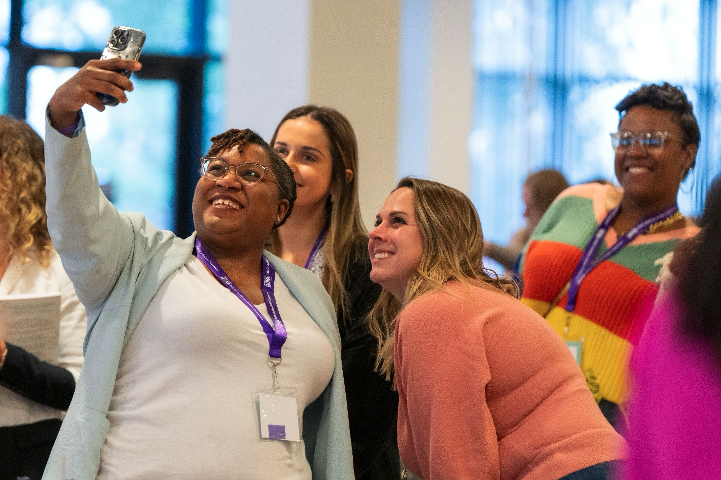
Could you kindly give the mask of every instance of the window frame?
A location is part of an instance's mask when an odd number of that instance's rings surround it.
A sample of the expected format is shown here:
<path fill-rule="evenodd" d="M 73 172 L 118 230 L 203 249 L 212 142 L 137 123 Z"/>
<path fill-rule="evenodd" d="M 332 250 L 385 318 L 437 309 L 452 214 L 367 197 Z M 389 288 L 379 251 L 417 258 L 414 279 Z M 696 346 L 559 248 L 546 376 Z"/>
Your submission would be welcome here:
<path fill-rule="evenodd" d="M 503 131 L 490 140 L 479 135 L 482 154 L 471 149 L 470 155 L 473 169 L 472 192 L 490 239 L 501 241 L 510 237 L 515 230 L 513 222 L 509 222 L 508 214 L 523 211 L 520 196 L 521 186 L 527 174 L 545 168 L 553 168 L 563 172 L 571 183 L 585 180 L 574 175 L 577 150 L 584 147 L 583 139 L 578 138 L 573 130 L 576 123 L 571 109 L 574 90 L 596 84 L 633 82 L 635 86 L 651 81 L 622 74 L 602 77 L 590 77 L 573 67 L 573 42 L 569 43 L 574 23 L 574 3 L 569 0 L 549 1 L 549 8 L 545 10 L 546 40 L 545 54 L 521 68 L 484 68 L 474 61 L 474 79 L 477 91 L 474 106 L 474 134 L 488 132 L 487 126 L 494 122 L 493 102 L 480 104 L 490 88 L 500 82 L 526 84 L 529 76 L 542 89 L 525 93 L 524 100 L 527 105 L 544 104 L 535 95 L 544 94 L 550 109 L 544 119 L 544 137 L 536 149 L 506 162 L 518 166 L 513 172 L 494 164 L 499 156 L 496 146 L 489 142 L 500 136 L 505 138 Z M 717 123 L 721 124 L 717 110 L 721 108 L 721 75 L 716 69 L 718 50 L 718 0 L 699 0 L 697 39 L 699 61 L 694 74 L 698 79 L 681 85 L 694 103 L 694 110 L 702 135 L 695 167 L 680 189 L 688 198 L 679 200 L 680 204 L 684 203 L 688 214 L 695 216 L 701 214 L 710 180 L 721 173 L 721 135 L 715 133 Z M 515 125 L 513 117 L 504 120 L 507 126 L 495 127 L 511 133 Z M 476 15 L 489 13 L 482 0 L 476 0 L 478 8 L 474 10 Z M 493 198 L 504 198 L 505 209 L 492 208 Z M 473 21 L 479 25 L 486 21 L 477 18 Z M 612 154 L 609 140 L 607 145 L 609 158 Z M 470 143 L 475 146 L 476 136 L 471 136 Z M 608 108 L 611 112 L 615 104 L 609 104 Z M 483 110 L 487 116 L 477 116 Z M 474 42 L 478 42 L 478 36 L 474 35 Z M 607 179 L 616 182 L 615 176 Z"/>
<path fill-rule="evenodd" d="M 177 56 L 153 53 L 144 53 L 141 58 L 143 69 L 133 75 L 143 79 L 168 80 L 177 84 L 178 94 L 176 107 L 177 119 L 175 145 L 175 177 L 173 198 L 174 214 L 172 230 L 181 237 L 188 237 L 194 230 L 192 211 L 192 199 L 195 185 L 199 177 L 198 160 L 202 155 L 204 124 L 204 73 L 206 64 L 221 59 L 206 52 L 206 0 L 191 0 L 191 18 L 203 18 L 191 32 L 191 51 L 203 53 L 197 55 Z M 24 120 L 27 116 L 27 82 L 29 70 L 38 65 L 56 66 L 60 64 L 80 68 L 90 60 L 100 58 L 102 47 L 96 51 L 73 51 L 38 48 L 23 43 L 21 37 L 23 23 L 22 10 L 23 0 L 10 0 L 10 27 L 7 47 L 9 54 L 7 73 L 7 114 Z"/>

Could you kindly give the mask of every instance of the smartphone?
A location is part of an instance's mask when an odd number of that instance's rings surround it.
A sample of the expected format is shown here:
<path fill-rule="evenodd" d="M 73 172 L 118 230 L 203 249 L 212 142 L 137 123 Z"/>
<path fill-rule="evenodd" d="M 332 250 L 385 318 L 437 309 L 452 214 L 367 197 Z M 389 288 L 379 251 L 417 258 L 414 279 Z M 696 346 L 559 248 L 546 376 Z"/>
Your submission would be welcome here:
<path fill-rule="evenodd" d="M 112 30 L 100 59 L 117 58 L 138 60 L 146 37 L 146 35 L 142 30 L 121 26 L 116 26 Z M 118 105 L 119 101 L 111 95 L 100 93 L 96 93 L 101 102 L 108 106 L 114 106 Z M 132 71 L 125 69 L 123 70 L 118 70 L 118 72 L 130 78 Z"/>

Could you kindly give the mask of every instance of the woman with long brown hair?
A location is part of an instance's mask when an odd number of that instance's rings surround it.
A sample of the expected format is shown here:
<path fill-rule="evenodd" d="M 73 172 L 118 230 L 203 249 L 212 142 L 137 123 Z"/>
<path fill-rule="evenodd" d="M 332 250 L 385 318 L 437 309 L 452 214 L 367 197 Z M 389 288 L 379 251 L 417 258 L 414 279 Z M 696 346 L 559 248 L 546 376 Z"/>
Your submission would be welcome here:
<path fill-rule="evenodd" d="M 370 263 L 366 253 L 368 234 L 361 218 L 358 196 L 358 147 L 354 131 L 346 117 L 333 108 L 305 105 L 289 111 L 279 123 L 271 140 L 274 149 L 288 164 L 293 172 L 297 189 L 297 197 L 292 215 L 271 235 L 270 250 L 282 258 L 314 272 L 319 276 L 335 305 L 342 346 L 341 350 L 356 478 L 360 480 L 396 480 L 400 471 L 395 434 L 398 397 L 391 384 L 374 370 L 376 343 L 367 326 L 366 317 L 381 289 L 369 279 Z"/>
<path fill-rule="evenodd" d="M 502 279 L 482 267 L 483 236 L 477 212 L 468 197 L 456 189 L 428 180 L 404 178 L 387 198 L 370 233 L 369 252 L 372 264 L 371 279 L 384 287 L 371 317 L 380 343 L 379 362 L 385 374 L 394 379 L 399 392 L 398 439 L 401 461 L 410 472 L 426 480 L 447 479 L 525 478 L 544 479 L 605 479 L 620 453 L 622 439 L 602 416 L 570 351 L 541 317 L 515 298 L 516 288 L 510 280 Z"/>

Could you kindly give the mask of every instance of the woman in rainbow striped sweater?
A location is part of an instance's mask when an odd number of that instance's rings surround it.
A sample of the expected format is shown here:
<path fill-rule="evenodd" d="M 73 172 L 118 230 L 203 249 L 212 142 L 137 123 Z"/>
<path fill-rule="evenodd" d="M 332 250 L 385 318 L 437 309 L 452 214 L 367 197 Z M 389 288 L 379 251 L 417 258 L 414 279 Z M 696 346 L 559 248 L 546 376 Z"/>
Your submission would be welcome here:
<path fill-rule="evenodd" d="M 565 340 L 576 357 L 599 406 L 611 423 L 618 429 L 623 429 L 623 407 L 628 357 L 643 328 L 645 317 L 658 292 L 657 278 L 663 257 L 673 249 L 678 240 L 696 235 L 698 227 L 678 211 L 676 200 L 680 184 L 694 164 L 700 138 L 700 131 L 690 103 L 682 89 L 664 83 L 644 85 L 624 98 L 616 107 L 620 115 L 618 132 L 611 135 L 615 154 L 615 174 L 622 189 L 610 185 L 590 184 L 571 187 L 562 193 L 546 213 L 532 235 L 521 262 L 524 287 L 522 300 L 542 315 Z"/>

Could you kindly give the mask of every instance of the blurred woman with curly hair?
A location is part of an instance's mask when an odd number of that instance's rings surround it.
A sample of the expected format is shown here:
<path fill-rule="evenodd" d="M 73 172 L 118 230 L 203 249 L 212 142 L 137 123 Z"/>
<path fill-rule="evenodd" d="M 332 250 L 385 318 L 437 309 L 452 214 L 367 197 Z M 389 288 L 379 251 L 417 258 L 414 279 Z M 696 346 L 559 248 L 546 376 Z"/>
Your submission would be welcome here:
<path fill-rule="evenodd" d="M 34 480 L 41 477 L 63 416 L 71 401 L 83 359 L 82 344 L 86 327 L 85 309 L 77 298 L 72 283 L 63 270 L 59 256 L 53 249 L 47 227 L 45 197 L 44 144 L 38 134 L 24 122 L 5 116 L 0 116 L 0 300 L 19 295 L 49 295 L 59 297 L 59 328 L 57 357 L 44 362 L 21 345 L 12 343 L 4 334 L 6 313 L 0 314 L 0 452 L 0 478 L 13 478 L 26 477 Z"/>

